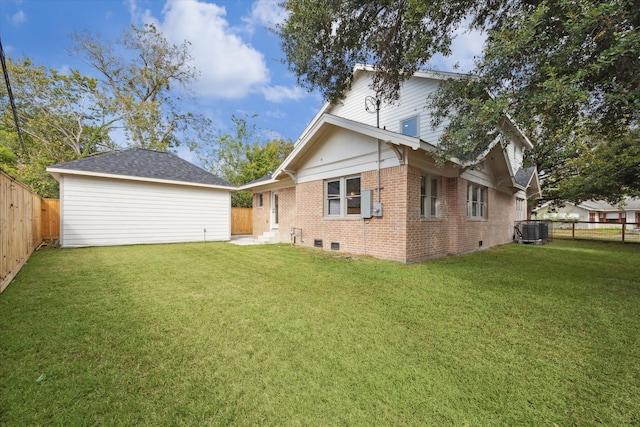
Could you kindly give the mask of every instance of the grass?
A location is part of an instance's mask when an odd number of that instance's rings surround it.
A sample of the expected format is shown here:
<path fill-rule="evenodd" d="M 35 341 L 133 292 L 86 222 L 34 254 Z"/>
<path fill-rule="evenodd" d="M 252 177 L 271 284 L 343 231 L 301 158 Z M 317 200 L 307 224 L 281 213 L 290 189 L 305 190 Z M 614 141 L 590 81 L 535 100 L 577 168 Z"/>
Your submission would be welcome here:
<path fill-rule="evenodd" d="M 350 258 L 283 245 L 243 246 L 213 243 L 37 251 L 0 299 L 0 425 L 365 425 L 640 425 L 640 246 L 557 241 L 546 245 L 509 245 L 464 256 L 405 266 L 367 258 Z"/>

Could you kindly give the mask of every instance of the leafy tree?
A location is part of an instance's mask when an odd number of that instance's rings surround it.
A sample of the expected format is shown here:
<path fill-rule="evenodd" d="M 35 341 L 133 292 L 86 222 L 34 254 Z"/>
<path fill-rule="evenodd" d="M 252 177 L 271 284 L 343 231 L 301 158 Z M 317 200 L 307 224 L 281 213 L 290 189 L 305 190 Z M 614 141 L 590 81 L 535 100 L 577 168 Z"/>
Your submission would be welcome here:
<path fill-rule="evenodd" d="M 448 125 L 440 145 L 443 149 L 442 156 L 472 161 L 492 142 L 490 134 L 507 110 L 538 146 L 529 159 L 547 177 L 543 184 L 552 190 L 553 197 L 570 197 L 574 200 L 596 196 L 615 199 L 617 195 L 610 192 L 611 186 L 583 180 L 569 193 L 562 193 L 569 186 L 559 183 L 578 178 L 590 169 L 586 167 L 591 154 L 609 153 L 610 171 L 618 164 L 634 158 L 632 145 L 618 144 L 633 137 L 640 124 L 640 8 L 634 0 L 581 0 L 499 0 L 488 2 L 481 0 L 385 0 L 373 2 L 354 0 L 289 0 L 284 4 L 290 15 L 278 28 L 289 67 L 306 88 L 319 88 L 329 101 L 339 100 L 349 88 L 352 69 L 356 63 L 372 63 L 377 70 L 372 87 L 386 101 L 396 100 L 400 84 L 418 69 L 426 66 L 435 53 L 449 54 L 454 31 L 466 22 L 470 28 L 484 31 L 488 37 L 482 57 L 477 59 L 476 67 L 469 79 L 453 80 L 442 86 L 438 95 L 429 101 L 436 109 L 435 122 L 446 120 Z M 640 186 L 640 181 L 625 174 L 611 174 L 621 180 L 616 187 L 634 191 Z M 632 152 L 612 150 L 612 146 Z"/>
<path fill-rule="evenodd" d="M 231 119 L 234 126 L 234 134 L 219 134 L 207 143 L 196 144 L 192 146 L 204 168 L 234 184 L 240 186 L 267 175 L 276 169 L 293 149 L 293 142 L 282 139 L 272 139 L 262 143 L 259 132 L 252 120 L 256 115 L 240 117 L 233 114 Z M 241 191 L 232 194 L 232 207 L 252 207 L 252 201 L 251 192 Z"/>
<path fill-rule="evenodd" d="M 71 52 L 80 56 L 96 69 L 100 74 L 100 90 L 103 97 L 102 103 L 110 107 L 109 113 L 113 120 L 122 123 L 129 145 L 163 151 L 181 144 L 189 144 L 199 139 L 209 138 L 210 121 L 204 116 L 179 110 L 180 98 L 174 88 L 178 87 L 188 94 L 188 86 L 197 78 L 198 72 L 190 65 L 191 57 L 188 41 L 178 45 L 170 44 L 154 25 L 146 24 L 141 29 L 133 26 L 115 43 L 108 42 L 87 32 L 73 34 L 75 44 Z"/>
<path fill-rule="evenodd" d="M 48 165 L 83 158 L 96 153 L 113 150 L 115 146 L 108 133 L 113 123 L 105 119 L 105 109 L 100 102 L 100 97 L 97 91 L 97 82 L 73 70 L 67 75 L 42 66 L 36 66 L 28 58 L 15 62 L 8 58 L 7 64 L 23 139 L 18 138 L 5 87 L 0 90 L 0 97 L 5 108 L 2 112 L 0 126 L 0 149 L 12 155 L 5 158 L 0 165 L 11 172 L 16 178 L 29 185 L 43 197 L 57 197 L 58 191 L 57 183 L 45 170 Z"/>
<path fill-rule="evenodd" d="M 557 190 L 566 200 L 599 199 L 605 198 L 613 202 L 619 202 L 626 196 L 633 196 L 640 197 L 640 186 L 637 181 L 640 176 L 640 129 L 636 128 L 629 131 L 629 133 L 613 141 L 606 143 L 596 141 L 585 146 L 580 155 L 566 162 L 565 167 L 569 172 L 572 178 L 557 183 Z"/>

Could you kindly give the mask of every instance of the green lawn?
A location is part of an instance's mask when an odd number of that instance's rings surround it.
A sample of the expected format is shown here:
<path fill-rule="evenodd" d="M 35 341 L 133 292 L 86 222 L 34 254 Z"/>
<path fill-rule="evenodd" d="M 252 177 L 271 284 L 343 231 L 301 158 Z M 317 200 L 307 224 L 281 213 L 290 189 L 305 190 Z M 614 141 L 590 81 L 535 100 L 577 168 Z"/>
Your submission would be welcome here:
<path fill-rule="evenodd" d="M 288 425 L 311 426 L 350 425 L 377 426 L 424 425 L 640 425 L 640 245 L 555 241 L 546 245 L 509 245 L 464 256 L 408 265 L 277 245 L 251 246 L 211 243 L 60 250 L 46 250 L 35 253 L 11 285 L 0 296 L 0 425 Z"/>

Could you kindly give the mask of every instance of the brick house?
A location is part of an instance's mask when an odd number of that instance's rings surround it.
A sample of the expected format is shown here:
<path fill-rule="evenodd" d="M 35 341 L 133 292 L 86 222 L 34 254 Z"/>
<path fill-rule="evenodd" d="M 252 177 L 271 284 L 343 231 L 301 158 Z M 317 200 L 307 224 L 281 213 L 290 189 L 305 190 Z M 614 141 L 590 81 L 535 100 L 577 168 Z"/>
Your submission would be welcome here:
<path fill-rule="evenodd" d="M 507 117 L 499 125 L 499 130 L 510 137 L 506 148 L 497 141 L 474 168 L 463 168 L 453 160 L 440 167 L 432 157 L 443 128 L 432 129 L 429 111 L 424 108 L 427 96 L 436 89 L 442 78 L 457 78 L 457 74 L 420 71 L 402 85 L 399 101 L 391 105 L 380 105 L 378 112 L 370 87 L 372 68 L 361 66 L 355 68 L 352 88 L 343 101 L 336 105 L 325 104 L 298 139 L 293 151 L 273 174 L 239 188 L 253 192 L 253 237 L 364 255 L 408 263 L 450 254 L 459 254 L 512 241 L 514 221 L 524 219 L 527 199 L 540 191 L 536 168 L 522 169 L 523 151 L 533 146 Z"/>

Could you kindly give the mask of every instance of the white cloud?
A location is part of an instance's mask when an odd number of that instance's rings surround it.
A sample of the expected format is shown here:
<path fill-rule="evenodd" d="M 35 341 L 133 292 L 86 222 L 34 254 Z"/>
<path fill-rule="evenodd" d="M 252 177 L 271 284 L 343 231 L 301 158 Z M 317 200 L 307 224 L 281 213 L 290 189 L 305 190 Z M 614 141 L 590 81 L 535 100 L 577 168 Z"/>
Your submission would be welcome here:
<path fill-rule="evenodd" d="M 159 22 L 151 14 L 150 10 L 147 9 L 141 10 L 138 7 L 137 0 L 126 0 L 129 6 L 129 12 L 133 20 L 134 24 L 147 23 L 152 23 L 157 26 Z"/>
<path fill-rule="evenodd" d="M 287 100 L 297 100 L 302 98 L 306 95 L 306 91 L 300 87 L 296 86 L 288 87 L 278 85 L 274 86 L 266 86 L 262 88 L 262 92 L 266 100 L 277 103 Z"/>
<path fill-rule="evenodd" d="M 18 26 L 26 22 L 27 22 L 27 17 L 24 11 L 22 10 L 21 10 L 11 16 L 11 20 L 14 25 Z"/>
<path fill-rule="evenodd" d="M 264 140 L 268 141 L 272 141 L 276 140 L 285 139 L 280 133 L 272 130 L 265 130 L 264 132 L 263 130 Z"/>
<path fill-rule="evenodd" d="M 463 27 L 456 31 L 455 37 L 451 46 L 452 53 L 448 56 L 436 55 L 433 60 L 441 71 L 471 72 L 474 67 L 474 58 L 479 57 L 482 53 L 484 44 L 486 40 L 486 35 L 481 32 Z"/>
<path fill-rule="evenodd" d="M 286 117 L 286 114 L 282 111 L 278 109 L 269 109 L 265 114 L 266 117 L 274 119 L 282 119 Z"/>
<path fill-rule="evenodd" d="M 59 74 L 69 76 L 71 75 L 71 67 L 67 64 L 63 64 L 57 71 Z"/>
<path fill-rule="evenodd" d="M 135 23 L 153 23 L 171 43 L 180 44 L 186 40 L 191 43 L 190 48 L 194 60 L 193 64 L 200 73 L 199 81 L 190 88 L 198 95 L 222 99 L 241 99 L 256 93 L 262 94 L 266 100 L 277 103 L 289 100 L 297 100 L 306 96 L 306 91 L 298 87 L 272 86 L 270 75 L 264 55 L 243 39 L 242 34 L 250 35 L 257 25 L 272 27 L 286 17 L 284 10 L 278 4 L 278 0 L 257 0 L 253 3 L 250 16 L 242 18 L 246 27 L 232 27 L 227 19 L 227 13 L 225 7 L 199 0 L 167 0 L 162 11 L 162 17 L 156 17 L 147 9 L 140 8 L 137 0 L 127 0 L 131 17 Z"/>
<path fill-rule="evenodd" d="M 163 20 L 159 21 L 151 16 L 146 11 L 141 13 L 134 8 L 134 12 L 146 22 L 154 22 L 170 42 L 178 44 L 185 40 L 189 41 L 194 64 L 202 75 L 193 88 L 198 95 L 229 99 L 241 98 L 269 82 L 269 74 L 263 54 L 242 40 L 233 30 L 225 18 L 226 12 L 225 8 L 216 5 L 195 0 L 168 0 L 163 10 Z"/>
<path fill-rule="evenodd" d="M 280 0 L 257 0 L 253 3 L 250 17 L 242 19 L 249 25 L 249 31 L 253 31 L 254 26 L 260 25 L 271 29 L 285 20 L 287 16 L 287 12 L 278 4 Z"/>

